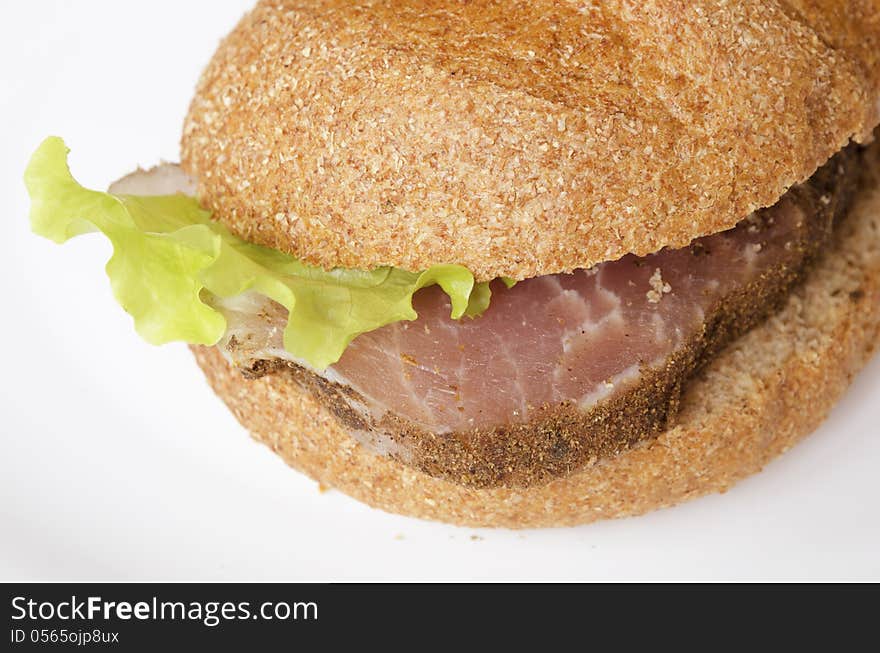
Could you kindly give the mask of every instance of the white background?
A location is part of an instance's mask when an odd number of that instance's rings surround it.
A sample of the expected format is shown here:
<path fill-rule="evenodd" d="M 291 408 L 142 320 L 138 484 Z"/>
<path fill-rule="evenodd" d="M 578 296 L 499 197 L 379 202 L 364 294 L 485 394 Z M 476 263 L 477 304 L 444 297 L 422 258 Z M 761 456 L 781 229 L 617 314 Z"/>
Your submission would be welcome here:
<path fill-rule="evenodd" d="M 823 428 L 794 450 L 730 492 L 638 518 L 573 529 L 517 532 L 464 529 L 416 521 L 372 510 L 336 492 L 319 493 L 315 483 L 289 469 L 267 449 L 253 442 L 211 391 L 183 345 L 154 348 L 138 340 L 129 319 L 114 302 L 102 268 L 110 249 L 100 236 L 87 236 L 60 247 L 29 234 L 26 195 L 20 178 L 29 155 L 46 134 L 62 135 L 72 149 L 72 169 L 83 184 L 100 187 L 137 166 L 176 159 L 180 126 L 197 76 L 219 41 L 249 5 L 249 0 L 50 1 L 3 2 L 0 17 L 0 186 L 5 231 L 0 239 L 0 361 L 0 580 L 427 580 L 880 579 L 880 473 L 880 358 L 865 370 Z"/>

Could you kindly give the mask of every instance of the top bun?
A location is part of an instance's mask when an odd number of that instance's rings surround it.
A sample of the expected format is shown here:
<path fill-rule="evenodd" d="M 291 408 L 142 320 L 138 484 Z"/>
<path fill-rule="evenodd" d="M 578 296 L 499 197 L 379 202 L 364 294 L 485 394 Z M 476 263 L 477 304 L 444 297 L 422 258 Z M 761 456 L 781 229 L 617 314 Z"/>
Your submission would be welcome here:
<path fill-rule="evenodd" d="M 866 140 L 880 117 L 880 0 L 615 1 L 273 0 L 260 2 L 223 42 L 201 79 L 185 125 L 182 143 L 183 166 L 198 179 L 200 199 L 232 230 L 248 240 L 286 251 L 313 265 L 367 269 L 389 264 L 416 272 L 437 263 L 462 263 L 481 281 L 503 275 L 517 279 L 587 267 L 631 253 L 643 255 L 731 227 L 755 209 L 775 203 L 788 187 L 804 180 L 851 139 Z"/>

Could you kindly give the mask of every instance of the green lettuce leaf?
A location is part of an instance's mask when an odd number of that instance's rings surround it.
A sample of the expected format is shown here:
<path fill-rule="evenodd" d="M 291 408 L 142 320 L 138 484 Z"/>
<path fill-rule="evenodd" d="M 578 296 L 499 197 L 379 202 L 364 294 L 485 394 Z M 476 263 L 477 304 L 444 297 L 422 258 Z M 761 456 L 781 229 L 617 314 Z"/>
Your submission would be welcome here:
<path fill-rule="evenodd" d="M 468 269 L 455 265 L 437 265 L 418 274 L 390 267 L 367 271 L 337 269 L 329 271 L 311 267 L 286 254 L 246 242 L 231 233 L 188 195 L 148 196 L 115 195 L 83 188 L 71 175 L 67 161 L 68 150 L 61 138 L 49 137 L 34 153 L 24 176 L 32 204 L 30 218 L 33 231 L 60 244 L 87 232 L 100 231 L 112 242 L 113 254 L 106 268 L 116 299 L 133 318 L 137 332 L 150 343 L 159 344 L 175 341 L 208 345 L 216 344 L 227 330 L 223 315 L 205 302 L 206 292 L 228 298 L 250 290 L 267 296 L 286 307 L 290 314 L 284 334 L 284 347 L 294 356 L 319 370 L 336 362 L 352 340 L 359 335 L 397 321 L 417 319 L 411 300 L 417 290 L 437 283 L 451 299 L 453 319 L 478 316 L 488 307 L 491 295 L 488 283 L 476 284 Z"/>

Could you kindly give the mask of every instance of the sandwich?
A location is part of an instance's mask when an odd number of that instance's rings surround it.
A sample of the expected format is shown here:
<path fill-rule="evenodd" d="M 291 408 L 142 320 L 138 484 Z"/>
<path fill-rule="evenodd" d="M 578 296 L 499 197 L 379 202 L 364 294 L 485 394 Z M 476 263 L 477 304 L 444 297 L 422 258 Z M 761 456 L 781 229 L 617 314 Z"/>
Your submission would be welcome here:
<path fill-rule="evenodd" d="M 132 173 L 103 193 L 80 187 L 67 168 L 65 142 L 50 137 L 37 149 L 26 172 L 34 231 L 58 242 L 94 230 L 108 236 L 115 251 L 106 268 L 116 297 L 148 342 L 186 341 L 212 387 L 253 436 L 320 483 L 387 511 L 470 526 L 529 527 L 570 525 L 647 512 L 711 492 L 723 492 L 815 429 L 880 342 L 880 147 L 873 141 L 880 118 L 880 1 L 616 2 L 401 0 L 263 0 L 226 36 L 201 78 L 183 128 L 180 163 Z"/>

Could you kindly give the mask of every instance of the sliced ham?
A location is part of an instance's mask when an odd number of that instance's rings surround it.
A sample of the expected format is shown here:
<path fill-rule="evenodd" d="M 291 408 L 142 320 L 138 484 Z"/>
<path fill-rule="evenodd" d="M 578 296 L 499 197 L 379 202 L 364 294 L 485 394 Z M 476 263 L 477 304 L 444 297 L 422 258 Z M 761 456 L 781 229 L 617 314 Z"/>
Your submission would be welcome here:
<path fill-rule="evenodd" d="M 806 251 L 805 241 L 818 225 L 789 197 L 770 210 L 752 216 L 735 229 L 698 240 L 692 246 L 640 258 L 629 256 L 585 270 L 524 280 L 508 290 L 501 282 L 493 282 L 491 307 L 480 318 L 451 320 L 449 298 L 437 287 L 423 289 L 413 300 L 419 317 L 416 321 L 396 323 L 358 337 L 335 365 L 321 374 L 328 380 L 355 389 L 376 422 L 389 412 L 426 431 L 441 434 L 530 421 L 537 410 L 569 401 L 585 412 L 615 394 L 626 392 L 650 370 L 661 370 L 671 358 L 700 337 L 706 327 L 706 315 L 717 311 L 732 293 L 788 270 L 799 270 Z M 239 366 L 250 367 L 259 359 L 288 358 L 281 341 L 286 315 L 284 309 L 253 294 L 220 303 L 230 321 L 231 352 Z"/>
<path fill-rule="evenodd" d="M 449 300 L 437 287 L 423 289 L 413 300 L 419 319 L 390 325 L 357 338 L 333 367 L 319 372 L 290 357 L 281 344 L 286 315 L 284 308 L 255 294 L 211 301 L 227 316 L 228 332 L 220 345 L 230 360 L 248 374 L 291 373 L 301 385 L 327 405 L 362 443 L 426 472 L 476 486 L 505 484 L 526 485 L 544 482 L 626 448 L 665 429 L 675 414 L 684 383 L 724 345 L 779 306 L 828 238 L 834 218 L 842 212 L 855 176 L 852 164 L 856 158 L 851 148 L 828 163 L 807 183 L 791 190 L 774 206 L 754 214 L 733 229 L 696 240 L 688 247 L 639 258 L 630 256 L 586 270 L 528 279 L 510 289 L 495 281 L 491 305 L 481 318 L 451 320 Z"/>
<path fill-rule="evenodd" d="M 665 252 L 640 259 L 632 256 L 585 271 L 529 279 L 508 290 L 502 284 L 494 283 L 492 307 L 480 319 L 452 321 L 447 296 L 433 288 L 420 293 L 414 304 L 421 318 L 413 323 L 398 323 L 358 338 L 334 368 L 335 374 L 384 410 L 389 410 L 436 434 L 528 420 L 538 407 L 570 401 L 586 411 L 614 392 L 624 391 L 648 369 L 662 367 L 677 350 L 694 340 L 704 325 L 706 314 L 734 289 L 752 283 L 773 266 L 794 265 L 803 253 L 793 246 L 805 226 L 803 212 L 787 201 L 768 215 L 733 231 L 701 240 L 699 247 Z"/>

